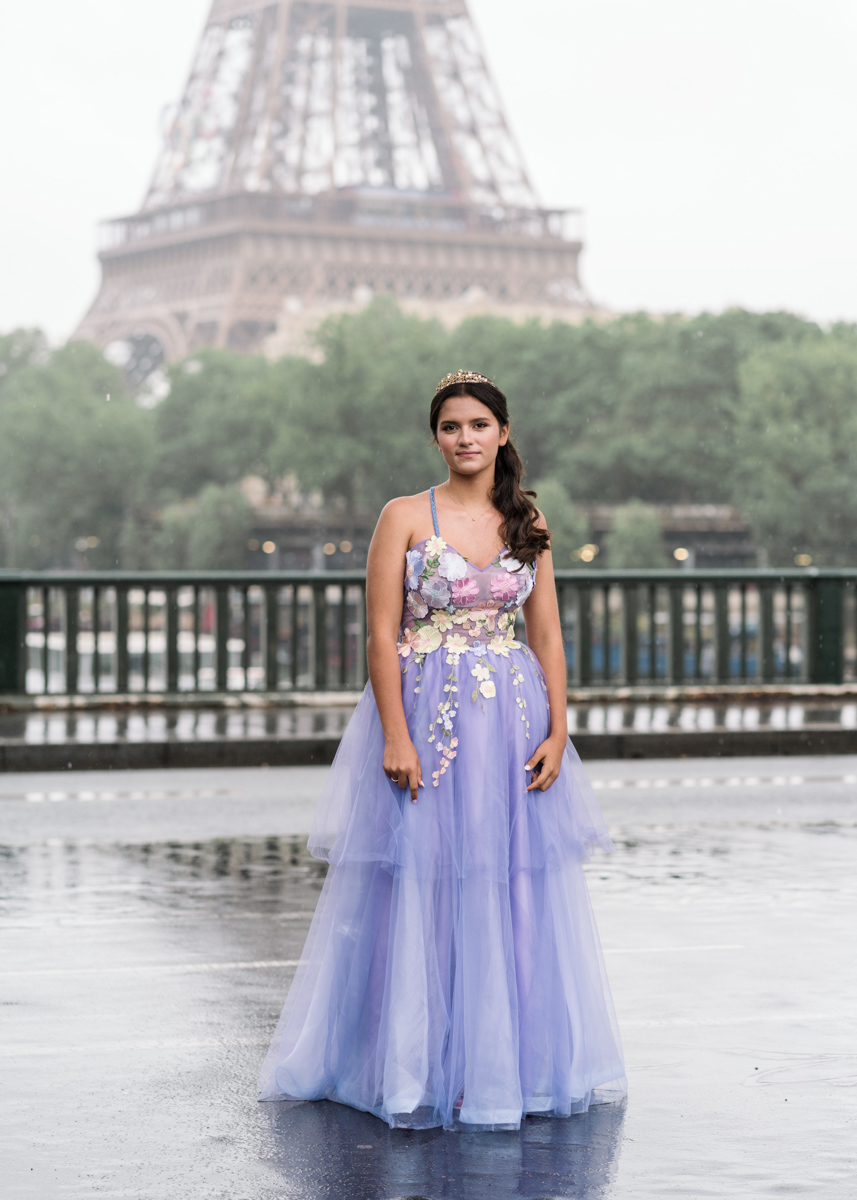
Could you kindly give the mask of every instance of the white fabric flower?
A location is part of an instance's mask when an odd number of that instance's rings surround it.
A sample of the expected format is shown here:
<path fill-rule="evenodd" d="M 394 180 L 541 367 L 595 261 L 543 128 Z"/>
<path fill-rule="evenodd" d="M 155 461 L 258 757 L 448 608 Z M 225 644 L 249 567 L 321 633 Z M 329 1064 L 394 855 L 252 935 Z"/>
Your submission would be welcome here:
<path fill-rule="evenodd" d="M 438 572 L 445 579 L 455 581 L 463 579 L 467 575 L 468 565 L 465 559 L 455 551 L 446 550 L 440 557 Z"/>

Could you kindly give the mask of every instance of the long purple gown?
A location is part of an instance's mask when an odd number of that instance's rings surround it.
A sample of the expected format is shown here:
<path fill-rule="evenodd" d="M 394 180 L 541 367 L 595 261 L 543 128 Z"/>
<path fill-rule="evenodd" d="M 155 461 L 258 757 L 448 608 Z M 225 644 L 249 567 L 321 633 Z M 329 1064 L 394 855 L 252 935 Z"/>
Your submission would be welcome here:
<path fill-rule="evenodd" d="M 563 1117 L 622 1097 L 626 1088 L 621 1047 L 582 864 L 592 846 L 613 850 L 600 811 L 575 749 L 568 743 L 560 777 L 546 792 L 527 792 L 526 761 L 550 731 L 544 674 L 534 656 L 514 635 L 515 616 L 535 586 L 536 571 L 503 554 L 481 569 L 449 547 L 439 532 L 432 488 L 431 499 L 435 536 L 408 551 L 399 649 L 404 709 L 426 782 L 417 804 L 382 772 L 384 738 L 371 686 L 367 687 L 344 736 L 315 814 L 309 849 L 331 864 L 298 969 L 260 1075 L 260 1100 L 328 1098 L 374 1114 L 395 1127 L 476 1130 L 517 1130 L 524 1114 Z"/>

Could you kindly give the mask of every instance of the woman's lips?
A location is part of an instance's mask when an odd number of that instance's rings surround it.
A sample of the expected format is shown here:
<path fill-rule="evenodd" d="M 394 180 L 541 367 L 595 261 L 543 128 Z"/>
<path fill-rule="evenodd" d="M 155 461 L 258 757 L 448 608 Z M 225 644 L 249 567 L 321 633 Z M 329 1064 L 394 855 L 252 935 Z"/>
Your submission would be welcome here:
<path fill-rule="evenodd" d="M 478 452 L 474 451 L 470 452 L 466 451 L 456 452 L 458 457 L 467 458 L 478 457 Z"/>

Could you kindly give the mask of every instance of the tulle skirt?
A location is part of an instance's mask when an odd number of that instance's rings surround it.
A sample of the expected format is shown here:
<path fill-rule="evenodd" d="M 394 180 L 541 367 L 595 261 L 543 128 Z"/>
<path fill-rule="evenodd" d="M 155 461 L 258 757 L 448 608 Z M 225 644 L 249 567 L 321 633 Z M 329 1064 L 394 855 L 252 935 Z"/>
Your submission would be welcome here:
<path fill-rule="evenodd" d="M 525 1113 L 563 1117 L 626 1093 L 621 1047 L 582 864 L 593 846 L 612 849 L 597 802 L 572 745 L 568 745 L 560 777 L 547 792 L 528 792 L 524 764 L 550 729 L 546 694 L 540 669 L 527 649 L 512 649 L 492 674 L 496 692 L 486 698 L 474 684 L 472 653 L 450 666 L 442 650 L 406 667 L 403 678 L 405 710 L 426 783 L 416 804 L 382 773 L 384 738 L 371 687 L 367 688 L 344 736 L 318 806 L 309 847 L 331 864 L 296 975 L 260 1076 L 260 1099 L 331 1099 L 374 1114 L 393 1127 L 481 1130 L 517 1129 Z M 437 708 L 448 704 L 445 730 Z"/>

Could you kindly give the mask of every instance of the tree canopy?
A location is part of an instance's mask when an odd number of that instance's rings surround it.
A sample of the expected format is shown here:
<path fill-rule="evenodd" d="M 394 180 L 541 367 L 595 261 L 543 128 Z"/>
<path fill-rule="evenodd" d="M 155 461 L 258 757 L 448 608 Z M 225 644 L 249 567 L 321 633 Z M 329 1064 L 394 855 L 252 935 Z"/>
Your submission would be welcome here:
<path fill-rule="evenodd" d="M 207 566 L 241 563 L 251 514 L 237 486 L 248 474 L 275 483 L 291 475 L 302 490 L 371 520 L 390 497 L 421 490 L 444 475 L 428 430 L 428 408 L 438 378 L 460 366 L 486 373 L 509 395 L 513 434 L 554 532 L 558 562 L 568 567 L 586 531 L 580 503 L 598 501 L 625 506 L 603 562 L 656 566 L 651 504 L 730 502 L 740 507 L 771 564 L 789 565 L 797 554 L 811 554 L 816 563 L 857 565 L 857 508 L 853 484 L 857 463 L 857 327 L 838 326 L 828 331 L 788 313 L 757 314 L 739 310 L 690 318 L 635 315 L 577 325 L 513 322 L 498 316 L 476 316 L 453 329 L 402 312 L 391 299 L 378 299 L 357 313 L 332 316 L 319 328 L 315 356 L 274 361 L 218 350 L 204 351 L 169 367 L 170 394 L 152 411 L 137 407 L 121 373 L 94 347 L 76 342 L 52 351 L 39 331 L 19 330 L 0 337 L 0 565 Z"/>

